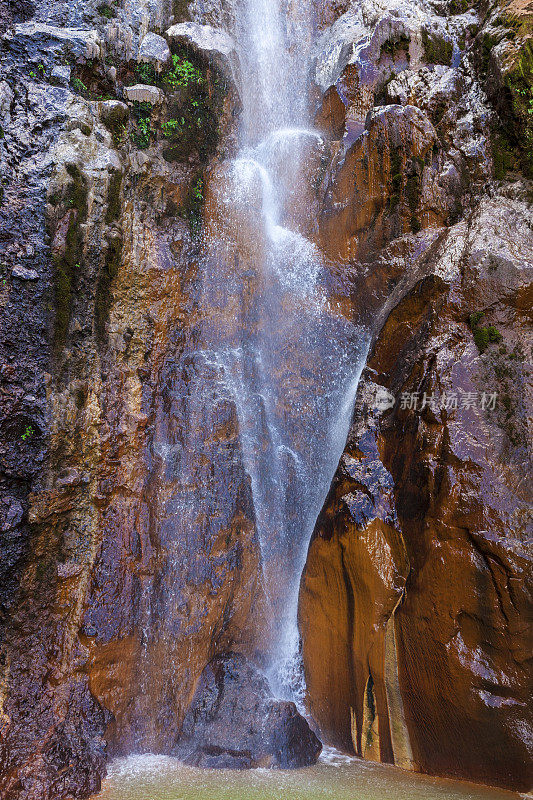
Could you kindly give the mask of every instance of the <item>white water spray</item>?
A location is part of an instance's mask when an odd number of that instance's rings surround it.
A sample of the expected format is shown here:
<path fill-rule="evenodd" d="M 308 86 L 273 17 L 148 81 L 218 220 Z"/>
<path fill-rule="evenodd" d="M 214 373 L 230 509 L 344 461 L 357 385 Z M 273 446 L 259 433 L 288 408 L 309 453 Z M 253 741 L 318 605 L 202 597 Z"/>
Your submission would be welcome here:
<path fill-rule="evenodd" d="M 237 407 L 244 464 L 251 479 L 257 529 L 261 548 L 265 587 L 270 601 L 274 634 L 270 657 L 269 679 L 276 694 L 303 704 L 304 687 L 297 619 L 299 585 L 311 535 L 346 440 L 357 383 L 366 356 L 367 342 L 363 332 L 344 317 L 326 292 L 326 269 L 319 250 L 309 236 L 317 222 L 313 217 L 313 180 L 319 172 L 324 142 L 309 125 L 307 75 L 313 16 L 307 0 L 296 0 L 286 6 L 281 0 L 237 0 L 237 39 L 242 67 L 243 104 L 240 153 L 230 165 L 224 165 L 218 181 L 213 179 L 210 217 L 216 221 L 207 232 L 203 298 L 205 359 Z"/>

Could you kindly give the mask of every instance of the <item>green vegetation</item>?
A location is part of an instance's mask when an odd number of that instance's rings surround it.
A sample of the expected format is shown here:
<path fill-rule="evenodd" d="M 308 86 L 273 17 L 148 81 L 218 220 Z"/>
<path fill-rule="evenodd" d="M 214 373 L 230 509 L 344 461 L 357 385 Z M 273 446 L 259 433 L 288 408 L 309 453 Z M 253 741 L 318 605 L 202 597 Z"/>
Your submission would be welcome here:
<path fill-rule="evenodd" d="M 139 149 L 147 149 L 150 145 L 154 132 L 151 125 L 151 119 L 153 108 L 151 104 L 147 102 L 133 102 L 133 116 L 135 124 L 135 128 L 131 131 L 130 136 L 132 143 Z"/>
<path fill-rule="evenodd" d="M 30 425 L 26 425 L 25 429 L 21 437 L 22 440 L 25 441 L 29 440 L 33 437 L 35 433 L 34 428 Z"/>
<path fill-rule="evenodd" d="M 171 119 L 164 123 L 163 124 L 161 129 L 164 136 L 167 138 L 171 139 L 179 137 L 182 133 L 185 125 L 185 120 L 182 116 L 180 120 L 175 119 Z"/>
<path fill-rule="evenodd" d="M 79 93 L 84 95 L 88 94 L 88 87 L 84 84 L 82 80 L 76 77 L 71 81 L 71 88 L 75 91 Z"/>
<path fill-rule="evenodd" d="M 201 231 L 202 225 L 202 212 L 205 199 L 204 194 L 204 180 L 202 175 L 198 175 L 192 182 L 182 207 L 180 214 L 187 220 L 194 238 L 198 237 Z"/>
<path fill-rule="evenodd" d="M 517 163 L 516 155 L 513 148 L 505 134 L 501 133 L 496 133 L 492 138 L 491 143 L 492 157 L 494 168 L 494 175 L 497 180 L 504 179 L 508 171 L 514 169 Z"/>
<path fill-rule="evenodd" d="M 528 177 L 533 177 L 533 39 L 528 39 L 523 44 L 516 58 L 514 65 L 506 77 L 506 85 L 510 95 L 512 112 L 520 132 L 518 144 L 520 150 L 523 169 Z"/>
<path fill-rule="evenodd" d="M 491 325 L 484 327 L 480 326 L 479 323 L 484 315 L 484 312 L 477 311 L 469 315 L 469 325 L 473 333 L 475 343 L 480 353 L 484 353 L 490 343 L 499 343 L 502 339 L 502 334 L 497 330 L 495 326 Z"/>
<path fill-rule="evenodd" d="M 98 6 L 97 10 L 100 15 L 108 19 L 111 19 L 117 16 L 116 10 L 109 5 L 105 3 Z"/>
<path fill-rule="evenodd" d="M 381 45 L 380 56 L 386 55 L 390 57 L 394 60 L 396 56 L 402 52 L 406 54 L 408 61 L 409 59 L 409 51 L 410 37 L 404 34 L 403 34 L 396 37 L 390 38 Z"/>
<path fill-rule="evenodd" d="M 200 85 L 204 83 L 205 79 L 200 70 L 190 59 L 182 55 L 174 54 L 172 57 L 172 67 L 163 77 L 163 81 L 167 86 L 173 90 L 181 88 L 188 88 L 194 85 Z"/>
<path fill-rule="evenodd" d="M 453 44 L 445 38 L 423 28 L 422 31 L 422 43 L 424 51 L 424 56 L 427 63 L 434 64 L 438 64 L 450 66 L 452 62 L 453 50 Z"/>
<path fill-rule="evenodd" d="M 451 15 L 455 15 L 462 14 L 469 10 L 471 4 L 469 0 L 451 0 L 449 6 L 449 10 Z"/>
<path fill-rule="evenodd" d="M 127 140 L 127 129 L 123 122 L 115 125 L 112 129 L 112 135 L 114 147 L 117 149 L 123 147 Z"/>
<path fill-rule="evenodd" d="M 151 85 L 157 85 L 159 81 L 154 65 L 144 62 L 140 62 L 135 65 L 135 72 L 136 80 L 144 84 Z"/>
<path fill-rule="evenodd" d="M 196 151 L 203 160 L 215 149 L 218 139 L 218 121 L 226 86 L 217 74 L 211 75 L 210 80 L 199 63 L 195 63 L 185 49 L 173 55 L 172 68 L 162 76 L 162 84 L 169 95 L 169 112 L 167 120 L 161 125 L 161 131 L 168 144 L 162 155 L 169 161 L 181 160 Z"/>

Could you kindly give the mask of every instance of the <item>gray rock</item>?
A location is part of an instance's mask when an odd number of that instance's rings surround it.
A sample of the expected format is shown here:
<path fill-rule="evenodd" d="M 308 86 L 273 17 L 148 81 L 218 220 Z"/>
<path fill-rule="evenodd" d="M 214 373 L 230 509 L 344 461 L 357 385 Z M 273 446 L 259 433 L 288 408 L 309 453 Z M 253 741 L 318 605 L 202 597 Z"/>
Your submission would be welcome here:
<path fill-rule="evenodd" d="M 139 50 L 138 61 L 152 64 L 155 68 L 157 72 L 161 72 L 164 67 L 171 61 L 171 52 L 165 39 L 160 35 L 150 32 L 143 39 Z"/>
<path fill-rule="evenodd" d="M 216 657 L 205 667 L 183 725 L 181 739 L 175 751 L 176 755 L 186 763 L 202 767 L 242 769 L 260 767 L 297 768 L 314 764 L 322 749 L 321 743 L 292 703 L 273 699 L 267 679 L 242 654 L 226 653 Z"/>
<path fill-rule="evenodd" d="M 117 100 L 108 100 L 100 102 L 99 111 L 100 118 L 107 127 L 113 127 L 118 124 L 125 123 L 129 115 L 129 107 L 124 103 Z"/>
<path fill-rule="evenodd" d="M 133 102 L 147 102 L 153 105 L 160 105 L 164 98 L 163 92 L 158 88 L 150 85 L 140 84 L 136 84 L 136 85 L 124 88 L 124 94 L 125 98 Z"/>
<path fill-rule="evenodd" d="M 10 118 L 11 106 L 14 99 L 14 93 L 10 85 L 5 81 L 0 81 L 0 120 L 4 121 Z"/>
<path fill-rule="evenodd" d="M 39 274 L 35 270 L 26 268 L 22 266 L 18 265 L 13 268 L 12 273 L 12 277 L 21 280 L 30 281 L 34 281 L 39 278 Z"/>
<path fill-rule="evenodd" d="M 57 65 L 53 67 L 50 77 L 50 81 L 53 85 L 65 87 L 68 87 L 70 82 L 71 76 L 71 70 L 70 66 L 66 65 Z"/>
<path fill-rule="evenodd" d="M 17 527 L 21 521 L 23 516 L 23 508 L 20 502 L 15 498 L 8 498 L 4 498 L 3 503 L 4 508 L 1 509 L 1 515 L 3 518 L 1 525 L 1 529 L 4 533 Z"/>
<path fill-rule="evenodd" d="M 79 129 L 84 135 L 89 136 L 93 130 L 94 120 L 89 107 L 85 102 L 78 102 L 77 100 L 73 100 L 69 105 L 68 110 L 68 119 L 65 126 L 68 131 Z"/>
<path fill-rule="evenodd" d="M 88 59 L 100 58 L 102 43 L 97 31 L 58 27 L 32 21 L 16 25 L 13 32 L 8 33 L 5 37 L 6 43 L 12 43 L 13 47 L 17 49 L 24 48 L 30 57 L 40 55 L 41 51 L 67 49 L 72 55 Z"/>

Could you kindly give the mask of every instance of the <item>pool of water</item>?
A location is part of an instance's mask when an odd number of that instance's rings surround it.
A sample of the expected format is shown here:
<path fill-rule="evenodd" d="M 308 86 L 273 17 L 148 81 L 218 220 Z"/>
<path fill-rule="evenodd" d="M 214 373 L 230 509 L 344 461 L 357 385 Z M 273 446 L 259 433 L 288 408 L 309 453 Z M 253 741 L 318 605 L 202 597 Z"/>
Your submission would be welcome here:
<path fill-rule="evenodd" d="M 173 758 L 151 755 L 133 756 L 113 761 L 97 800 L 509 800 L 520 796 L 510 792 L 459 782 L 437 779 L 405 772 L 396 768 L 351 758 L 328 749 L 315 767 L 291 771 L 258 769 L 249 771 L 201 770 L 185 766 Z"/>

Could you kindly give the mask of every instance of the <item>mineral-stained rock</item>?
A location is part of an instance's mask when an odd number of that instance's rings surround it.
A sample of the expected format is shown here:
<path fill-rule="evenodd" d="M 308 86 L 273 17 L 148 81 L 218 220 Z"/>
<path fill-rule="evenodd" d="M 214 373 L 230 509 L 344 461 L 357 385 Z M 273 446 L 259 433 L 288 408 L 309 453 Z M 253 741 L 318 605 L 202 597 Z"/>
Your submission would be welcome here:
<path fill-rule="evenodd" d="M 212 288 L 200 279 L 200 245 L 185 219 L 204 217 L 204 231 L 237 232 L 224 285 L 232 285 L 233 270 L 257 259 L 263 188 L 260 179 L 222 221 L 214 211 L 231 175 L 238 105 L 232 92 L 225 100 L 216 158 L 208 164 L 191 151 L 172 163 L 163 156 L 163 102 L 152 112 L 150 148 L 142 150 L 135 132 L 138 111 L 117 100 L 151 41 L 166 60 L 169 48 L 186 48 L 214 87 L 212 64 L 237 86 L 239 70 L 230 4 L 216 0 L 175 3 L 171 20 L 166 3 L 119 3 L 112 21 L 85 2 L 0 0 L 2 55 L 0 90 L 0 249 L 0 640 L 0 795 L 11 800 L 68 800 L 96 793 L 109 756 L 133 751 L 182 752 L 196 763 L 239 766 L 311 763 L 319 745 L 292 705 L 273 700 L 258 669 L 271 633 L 250 482 L 244 467 L 238 410 L 213 358 L 212 341 L 238 341 L 241 298 L 214 312 L 211 332 L 197 322 L 201 295 Z M 323 139 L 300 131 L 304 181 L 286 194 L 282 217 L 315 241 L 346 315 L 361 314 L 377 339 L 361 383 L 350 437 L 313 537 L 302 585 L 300 616 L 310 709 L 328 739 L 365 757 L 525 790 L 529 786 L 530 585 L 528 455 L 531 432 L 530 340 L 531 186 L 516 172 L 530 157 L 528 33 L 494 8 L 483 22 L 474 11 L 450 15 L 442 3 L 329 0 L 316 4 L 322 34 L 315 50 L 313 98 Z M 415 409 L 398 398 L 463 391 L 466 405 Z M 164 101 L 159 89 L 126 87 L 130 101 Z M 194 21 L 170 28 L 167 48 L 154 33 L 180 21 L 177 6 Z M 480 405 L 484 392 L 498 394 L 495 408 Z M 293 169 L 281 148 L 276 169 Z M 256 706 L 261 707 L 268 736 L 261 736 Z M 169 115 L 178 95 L 165 89 Z M 201 732 L 213 747 L 198 747 Z"/>
<path fill-rule="evenodd" d="M 426 262 L 426 272 L 393 308 L 379 336 L 359 389 L 352 430 L 311 544 L 301 589 L 300 614 L 311 710 L 329 739 L 345 747 L 351 731 L 355 750 L 363 756 L 414 765 L 422 771 L 465 777 L 527 791 L 531 781 L 530 735 L 531 555 L 527 542 L 531 522 L 530 421 L 527 410 L 533 390 L 526 354 L 531 343 L 523 299 L 532 293 L 533 246 L 526 204 L 501 197 L 484 201 L 469 219 L 451 228 Z M 391 406 L 375 403 L 376 381 L 394 400 Z M 320 654 L 326 649 L 336 655 L 325 664 Z"/>
<path fill-rule="evenodd" d="M 267 679 L 241 655 L 227 653 L 216 657 L 205 668 L 184 721 L 180 741 L 174 753 L 187 763 L 195 766 L 239 769 L 257 767 L 297 768 L 315 763 L 322 749 L 320 742 L 305 720 L 297 711 L 293 702 L 275 700 L 272 696 Z"/>

